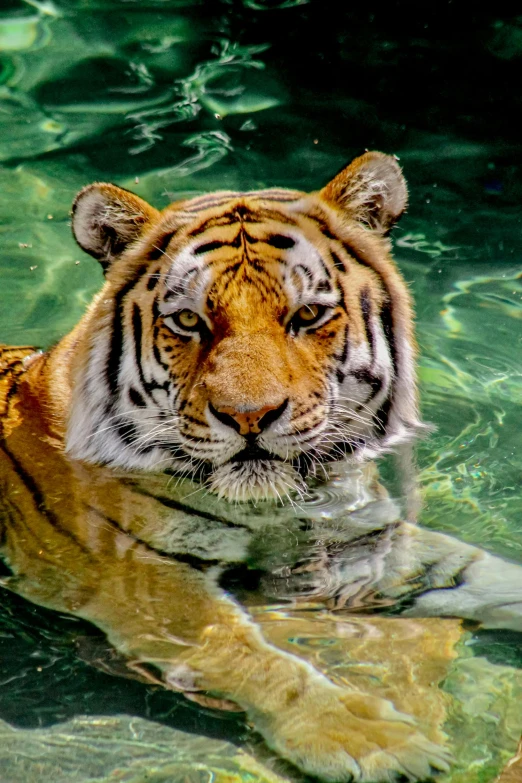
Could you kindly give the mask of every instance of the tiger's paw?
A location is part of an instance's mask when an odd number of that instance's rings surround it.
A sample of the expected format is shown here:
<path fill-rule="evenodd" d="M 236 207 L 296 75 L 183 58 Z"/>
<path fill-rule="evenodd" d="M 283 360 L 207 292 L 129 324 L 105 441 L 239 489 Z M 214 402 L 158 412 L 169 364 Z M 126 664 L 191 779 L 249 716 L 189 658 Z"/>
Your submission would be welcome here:
<path fill-rule="evenodd" d="M 342 783 L 353 780 L 360 783 L 395 781 L 400 775 L 409 781 L 422 781 L 433 777 L 439 772 L 448 772 L 451 755 L 446 749 L 430 741 L 416 729 L 412 718 L 396 711 L 390 702 L 379 698 L 347 692 L 337 686 L 329 684 L 297 698 L 291 706 L 281 707 L 280 713 L 263 726 L 256 720 L 269 745 L 282 756 L 306 773 L 327 781 Z"/>

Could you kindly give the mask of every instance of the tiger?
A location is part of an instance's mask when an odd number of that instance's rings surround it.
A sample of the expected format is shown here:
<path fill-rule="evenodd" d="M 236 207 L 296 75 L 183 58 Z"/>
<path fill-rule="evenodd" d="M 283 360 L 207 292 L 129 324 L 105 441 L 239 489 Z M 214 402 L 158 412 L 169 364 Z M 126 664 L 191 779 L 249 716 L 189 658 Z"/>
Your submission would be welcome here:
<path fill-rule="evenodd" d="M 196 698 L 198 693 L 239 705 L 269 746 L 301 771 L 328 781 L 388 781 L 398 774 L 413 782 L 449 768 L 451 757 L 440 736 L 426 736 L 412 717 L 379 695 L 341 686 L 298 656 L 269 643 L 247 608 L 260 597 L 246 595 L 244 605 L 224 585 L 228 573 L 251 567 L 256 553 L 272 543 L 277 549 L 258 557 L 257 570 L 263 574 L 261 592 L 269 598 L 338 609 L 370 604 L 375 597 L 413 617 L 445 617 L 453 630 L 456 616 L 507 627 L 520 625 L 522 585 L 519 568 L 463 543 L 405 522 L 377 479 L 371 458 L 409 439 L 422 427 L 418 410 L 412 306 L 408 289 L 392 258 L 389 233 L 407 206 L 407 187 L 396 158 L 370 151 L 353 161 L 319 192 L 308 194 L 277 188 L 245 193 L 219 192 L 173 203 L 160 212 L 129 191 L 108 183 L 95 183 L 80 191 L 72 208 L 72 229 L 79 246 L 102 263 L 104 285 L 74 329 L 48 351 L 4 346 L 0 351 L 0 554 L 11 574 L 1 584 L 35 603 L 94 622 L 134 667 L 154 666 L 158 682 Z M 315 481 L 340 491 L 344 504 L 333 520 L 308 505 Z"/>
<path fill-rule="evenodd" d="M 71 458 L 129 469 L 167 469 L 197 473 L 212 491 L 231 500 L 261 500 L 303 490 L 302 476 L 335 454 L 346 453 L 362 459 L 402 441 L 420 426 L 416 396 L 411 306 L 408 291 L 392 260 L 387 233 L 406 207 L 407 189 L 399 165 L 393 157 L 366 152 L 316 195 L 276 189 L 247 193 L 220 192 L 176 203 L 159 212 L 135 195 L 109 184 L 93 184 L 80 192 L 73 206 L 72 227 L 79 246 L 99 260 L 105 272 L 105 285 L 75 329 L 39 361 L 31 372 L 39 385 L 58 435 Z"/>

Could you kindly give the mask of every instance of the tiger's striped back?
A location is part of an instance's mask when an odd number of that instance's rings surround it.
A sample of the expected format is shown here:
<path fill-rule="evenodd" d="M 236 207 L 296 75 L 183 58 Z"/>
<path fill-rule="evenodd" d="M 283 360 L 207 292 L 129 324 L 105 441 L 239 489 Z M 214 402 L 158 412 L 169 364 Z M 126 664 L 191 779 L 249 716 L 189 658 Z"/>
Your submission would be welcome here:
<path fill-rule="evenodd" d="M 23 346 L 15 347 L 0 345 L 0 439 L 8 437 L 20 414 L 17 410 L 18 400 L 17 396 L 19 379 L 23 376 L 27 368 L 27 360 L 32 356 L 36 356 L 36 349 Z"/>

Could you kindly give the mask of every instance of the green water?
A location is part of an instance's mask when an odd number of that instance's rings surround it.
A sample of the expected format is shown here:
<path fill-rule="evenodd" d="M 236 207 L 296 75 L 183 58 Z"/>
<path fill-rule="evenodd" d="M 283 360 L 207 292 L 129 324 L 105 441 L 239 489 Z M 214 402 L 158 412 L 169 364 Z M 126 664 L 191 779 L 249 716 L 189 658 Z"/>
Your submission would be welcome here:
<path fill-rule="evenodd" d="M 409 14 L 400 2 L 378 10 L 341 10 L 331 0 L 225 0 L 207 3 L 176 0 L 2 0 L 0 14 L 0 341 L 46 347 L 75 324 L 103 278 L 97 264 L 78 249 L 69 232 L 69 207 L 76 192 L 89 181 L 114 181 L 161 207 L 173 199 L 216 189 L 251 189 L 275 185 L 308 190 L 323 186 L 346 161 L 368 147 L 398 154 L 411 188 L 410 210 L 394 233 L 395 254 L 416 301 L 423 414 L 437 429 L 418 445 L 417 458 L 424 503 L 419 523 L 522 564 L 522 439 L 519 423 L 522 394 L 522 281 L 521 147 L 516 117 L 522 65 L 522 26 L 519 18 L 449 7 Z M 164 690 L 100 672 L 78 657 L 78 639 L 96 634 L 75 618 L 59 617 L 5 592 L 0 613 L 0 781 L 204 780 L 230 775 L 251 779 L 269 779 L 273 763 L 237 716 L 202 708 Z M 469 631 L 447 688 L 458 695 L 450 729 L 470 751 L 454 780 L 490 781 L 513 752 L 522 727 L 522 713 L 514 707 L 522 695 L 520 636 L 512 631 Z M 392 459 L 381 466 L 392 488 L 396 485 Z M 240 759 L 229 742 L 244 746 Z"/>

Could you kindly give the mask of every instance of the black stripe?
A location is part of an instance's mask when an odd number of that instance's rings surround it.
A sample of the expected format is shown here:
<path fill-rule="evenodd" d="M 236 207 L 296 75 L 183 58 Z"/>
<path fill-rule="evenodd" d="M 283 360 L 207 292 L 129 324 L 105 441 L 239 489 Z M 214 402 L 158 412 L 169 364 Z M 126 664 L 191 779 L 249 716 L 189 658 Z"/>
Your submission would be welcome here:
<path fill-rule="evenodd" d="M 372 271 L 379 279 L 382 286 L 388 297 L 387 301 L 383 306 L 379 315 L 382 325 L 384 334 L 389 346 L 395 377 L 398 375 L 398 358 L 393 325 L 393 305 L 385 280 L 382 275 L 372 264 L 367 261 L 349 245 L 345 243 L 344 246 L 345 251 L 359 263 Z M 376 415 L 379 425 L 384 433 L 387 425 L 392 404 L 393 394 L 393 388 L 388 397 L 379 410 Z M 375 395 L 373 392 L 370 401 Z"/>
<path fill-rule="evenodd" d="M 288 197 L 282 196 L 273 195 L 269 193 L 265 196 L 256 192 L 256 198 L 259 198 L 261 200 L 274 201 L 280 203 L 288 203 L 298 201 L 301 199 L 301 196 Z"/>
<path fill-rule="evenodd" d="M 153 342 L 153 354 L 156 361 L 164 370 L 169 370 L 169 365 L 162 361 L 162 360 L 157 342 L 158 329 L 155 325 L 154 329 Z"/>
<path fill-rule="evenodd" d="M 181 502 L 168 497 L 154 495 L 145 489 L 134 484 L 133 479 L 121 479 L 122 483 L 129 485 L 136 492 L 146 497 L 152 498 L 164 506 L 168 508 L 183 512 L 192 517 L 199 517 L 206 520 L 219 523 L 228 528 L 235 529 L 248 529 L 245 525 L 237 524 L 222 517 L 201 510 L 201 509 L 192 507 Z"/>
<path fill-rule="evenodd" d="M 123 307 L 125 297 L 139 282 L 147 270 L 147 265 L 142 265 L 137 271 L 133 278 L 128 281 L 118 292 L 115 297 L 111 334 L 112 334 L 110 347 L 106 365 L 106 377 L 110 393 L 114 398 L 117 394 L 120 368 L 121 364 L 123 347 L 123 327 L 124 311 Z M 109 402 L 109 409 L 114 405 L 114 399 Z"/>
<path fill-rule="evenodd" d="M 360 291 L 360 301 L 361 311 L 364 323 L 367 342 L 368 342 L 372 363 L 375 356 L 375 339 L 371 321 L 372 315 L 372 306 L 369 289 L 365 288 Z"/>
<path fill-rule="evenodd" d="M 315 292 L 317 293 L 326 292 L 331 292 L 332 288 L 330 282 L 327 280 L 323 280 L 318 283 L 315 288 Z"/>
<path fill-rule="evenodd" d="M 184 417 L 186 420 L 197 425 L 208 427 L 208 423 L 205 421 L 195 418 L 188 414 L 185 414 Z"/>
<path fill-rule="evenodd" d="M 132 540 L 138 545 L 143 547 L 150 552 L 153 552 L 163 558 L 167 558 L 170 561 L 175 560 L 185 564 L 199 571 L 204 571 L 213 566 L 219 565 L 220 561 L 216 559 L 204 559 L 188 553 L 176 553 L 158 549 L 152 546 L 147 542 L 124 528 L 116 519 L 112 518 L 93 506 L 84 503 L 85 509 L 89 512 L 94 514 L 123 534 Z"/>
<path fill-rule="evenodd" d="M 245 195 L 261 200 L 269 200 L 286 201 L 290 202 L 300 200 L 304 194 L 298 192 L 294 192 L 279 188 L 275 188 L 269 188 L 262 190 L 248 193 Z"/>
<path fill-rule="evenodd" d="M 330 454 L 335 456 L 337 460 L 341 454 L 349 455 L 353 454 L 356 450 L 365 446 L 366 444 L 365 440 L 361 437 L 354 437 L 350 440 L 339 441 L 332 445 L 330 449 Z M 322 455 L 321 454 L 318 461 L 322 461 L 321 459 Z"/>
<path fill-rule="evenodd" d="M 266 272 L 266 268 L 263 262 L 255 258 L 247 258 L 249 266 L 258 272 Z M 259 289 L 262 286 L 264 290 L 263 301 L 266 301 L 266 297 L 267 289 L 266 285 L 261 283 L 259 280 Z"/>
<path fill-rule="evenodd" d="M 41 352 L 33 346 L 24 345 L 16 346 L 11 346 L 3 344 L 0 344 L 0 358 L 2 361 L 7 354 L 8 358 L 4 360 L 9 362 L 9 366 L 14 366 L 18 364 L 22 365 L 24 359 L 28 356 Z M 14 355 L 14 359 L 10 358 L 12 353 Z"/>
<path fill-rule="evenodd" d="M 305 217 L 317 225 L 322 234 L 330 240 L 334 240 L 339 239 L 332 232 L 325 218 L 316 214 L 305 214 Z"/>
<path fill-rule="evenodd" d="M 178 229 L 175 229 L 161 238 L 159 241 L 149 253 L 148 256 L 149 260 L 157 260 L 160 256 L 164 255 L 167 247 L 173 237 L 175 233 L 177 233 Z"/>
<path fill-rule="evenodd" d="M 288 216 L 276 210 L 267 209 L 267 208 L 251 211 L 246 208 L 235 211 L 242 221 L 249 223 L 259 223 L 268 220 L 272 220 L 287 225 L 295 226 L 296 222 Z"/>
<path fill-rule="evenodd" d="M 335 359 L 337 360 L 344 366 L 347 360 L 349 351 L 349 325 L 347 324 L 344 331 L 344 342 L 343 349 L 340 355 L 335 355 Z"/>
<path fill-rule="evenodd" d="M 239 248 L 242 242 L 241 237 L 241 230 L 232 241 L 217 240 L 208 242 L 197 247 L 194 251 L 195 256 L 211 252 L 222 247 L 230 247 Z M 235 222 L 236 221 L 232 221 L 231 224 Z"/>
<path fill-rule="evenodd" d="M 134 302 L 132 319 L 135 355 L 135 362 L 142 388 L 145 393 L 156 406 L 157 404 L 152 395 L 153 391 L 158 390 L 169 391 L 170 382 L 168 379 L 161 384 L 154 380 L 150 381 L 146 380 L 144 375 L 141 361 L 142 343 L 142 320 L 140 307 Z"/>
<path fill-rule="evenodd" d="M 395 373 L 396 371 L 396 346 L 393 325 L 393 317 L 391 303 L 389 300 L 382 306 L 380 313 L 380 318 L 384 334 L 388 344 Z"/>
<path fill-rule="evenodd" d="M 182 458 L 186 460 L 188 455 L 181 446 L 172 444 L 162 444 L 162 449 L 169 452 L 174 458 L 178 459 Z M 175 470 L 166 468 L 165 471 L 175 476 Z"/>
<path fill-rule="evenodd" d="M 266 243 L 278 249 L 287 249 L 291 248 L 295 246 L 295 241 L 291 238 L 287 236 L 279 234 L 276 234 L 262 240 Z"/>
<path fill-rule="evenodd" d="M 45 497 L 34 478 L 26 472 L 22 465 L 9 449 L 4 445 L 3 450 L 10 461 L 16 473 L 22 482 L 32 498 L 35 510 L 39 514 L 41 514 L 52 527 L 57 530 L 65 537 L 73 541 L 76 546 L 85 554 L 91 554 L 91 550 L 71 531 L 63 528 L 59 517 L 51 510 L 47 507 Z M 36 536 L 34 531 L 30 531 Z"/>
<path fill-rule="evenodd" d="M 124 443 L 126 445 L 134 448 L 136 442 L 139 436 L 135 425 L 129 422 L 123 422 L 117 425 L 117 431 L 120 438 Z M 150 447 L 145 447 L 135 450 L 139 453 L 144 453 L 150 451 Z"/>
<path fill-rule="evenodd" d="M 317 421 L 316 423 L 298 430 L 291 434 L 295 437 L 300 437 L 300 442 L 305 442 L 306 438 L 300 436 L 305 436 L 309 434 L 309 433 L 313 433 L 313 437 L 317 437 L 317 432 L 315 432 L 317 428 Z M 306 412 L 295 417 L 293 424 L 294 423 L 299 420 L 302 415 L 306 415 L 309 411 Z M 313 412 L 316 408 L 311 408 L 310 411 Z"/>
<path fill-rule="evenodd" d="M 0 573 L 1 577 L 17 576 L 16 572 L 11 569 L 5 559 L 9 560 L 9 549 L 10 539 L 8 535 L 10 530 L 17 530 L 17 536 L 23 535 L 23 541 L 25 550 L 29 551 L 30 539 L 33 539 L 38 549 L 38 560 L 40 565 L 54 561 L 51 554 L 50 559 L 46 550 L 50 538 L 47 530 L 39 531 L 32 528 L 27 514 L 22 511 L 16 500 L 19 500 L 19 496 L 6 496 L 3 500 L 3 520 L 5 524 L 0 530 L 0 548 L 5 551 L 0 552 Z M 8 583 L 4 586 L 9 587 Z"/>
<path fill-rule="evenodd" d="M 393 326 L 393 318 L 391 302 L 388 300 L 381 309 L 380 318 L 386 341 L 387 340 L 395 378 L 397 375 L 397 355 L 394 331 Z M 393 401 L 394 389 L 392 385 L 387 398 L 375 416 L 379 428 L 385 434 Z"/>
<path fill-rule="evenodd" d="M 224 215 L 210 218 L 206 221 L 198 226 L 188 233 L 188 237 L 191 238 L 196 236 L 200 236 L 205 232 L 211 228 L 224 226 L 233 224 L 238 221 L 229 213 L 225 213 Z"/>
<path fill-rule="evenodd" d="M 213 444 L 212 438 L 208 436 L 202 437 L 201 437 L 191 434 L 190 437 L 190 443 L 194 443 Z M 186 453 L 185 451 L 185 455 L 186 457 Z"/>
<path fill-rule="evenodd" d="M 232 193 L 221 197 L 217 197 L 217 194 L 209 194 L 205 196 L 197 197 L 189 202 L 187 204 L 182 210 L 184 213 L 193 214 L 215 208 L 235 201 L 242 196 L 236 193 Z"/>
<path fill-rule="evenodd" d="M 385 434 L 387 428 L 391 406 L 392 401 L 391 396 L 386 399 L 381 407 L 374 416 L 375 421 L 378 429 L 384 434 Z"/>
<path fill-rule="evenodd" d="M 154 290 L 157 285 L 159 281 L 159 270 L 154 271 L 156 272 L 152 272 L 149 276 L 147 283 L 147 289 L 150 291 Z"/>
<path fill-rule="evenodd" d="M 170 365 L 164 362 L 161 357 L 157 343 L 159 332 L 158 322 L 161 317 L 158 304 L 158 299 L 156 296 L 152 304 L 153 332 L 153 354 L 157 362 L 162 369 L 168 372 L 170 369 Z"/>
<path fill-rule="evenodd" d="M 134 303 L 133 308 L 132 322 L 133 328 L 134 346 L 135 362 L 142 387 L 150 398 L 150 393 L 148 393 L 148 384 L 144 376 L 141 360 L 142 342 L 142 324 L 141 311 L 137 303 Z"/>
<path fill-rule="evenodd" d="M 352 246 L 345 242 L 343 242 L 343 248 L 349 257 L 350 257 L 363 266 L 372 270 L 379 278 L 383 284 L 385 288 L 381 273 L 375 269 L 373 265 L 369 262 L 360 254 Z"/>
<path fill-rule="evenodd" d="M 238 272 L 242 267 L 242 262 L 236 262 L 225 269 L 222 273 L 222 278 L 226 276 L 231 280 Z"/>
<path fill-rule="evenodd" d="M 154 330 L 152 348 L 152 352 L 157 363 L 165 370 L 169 370 L 169 365 L 162 361 L 157 342 L 156 341 L 158 334 L 158 329 L 155 325 Z"/>
<path fill-rule="evenodd" d="M 333 251 L 329 251 L 334 265 L 334 267 L 343 272 L 347 272 L 348 271 L 346 266 L 344 262 L 339 256 L 338 254 Z"/>
<path fill-rule="evenodd" d="M 216 249 L 220 248 L 231 243 L 220 241 L 212 241 L 201 245 L 194 249 L 194 255 L 200 255 L 206 253 L 211 252 Z"/>
<path fill-rule="evenodd" d="M 143 397 L 138 390 L 131 386 L 128 393 L 131 401 L 135 406 L 143 408 L 143 407 L 147 407 L 147 404 Z"/>
<path fill-rule="evenodd" d="M 16 395 L 18 391 L 19 381 L 19 375 L 18 375 L 5 395 L 3 401 L 5 408 L 6 413 L 9 414 L 9 404 L 11 399 Z M 2 427 L 2 423 L 0 420 L 0 427 Z"/>

